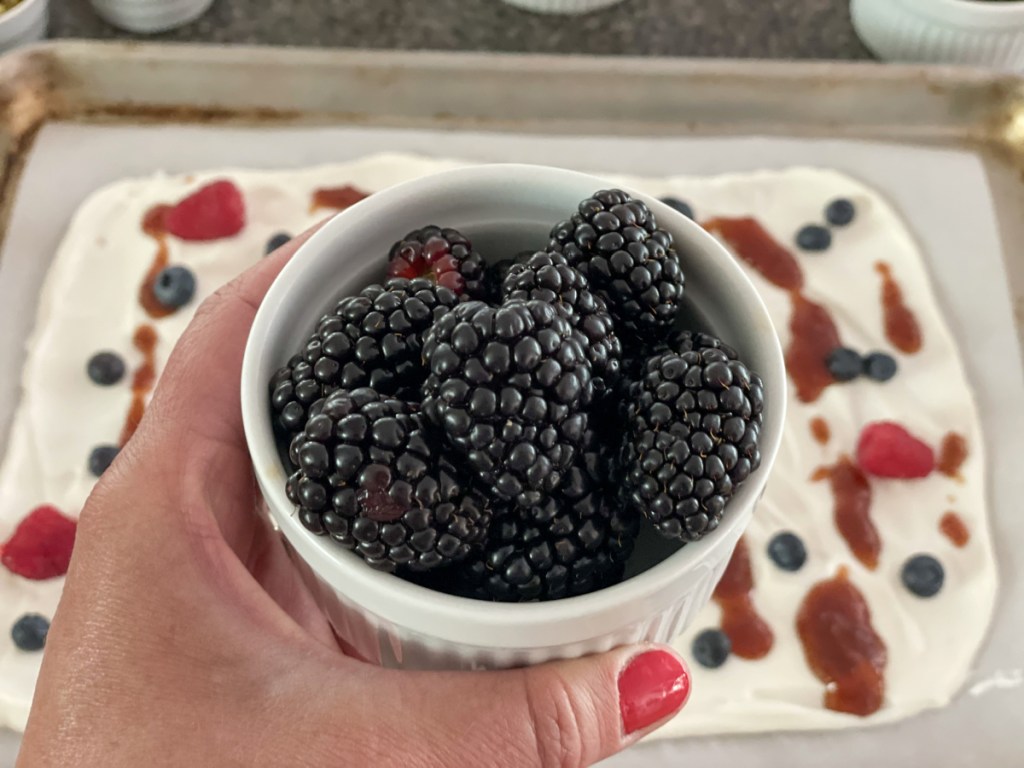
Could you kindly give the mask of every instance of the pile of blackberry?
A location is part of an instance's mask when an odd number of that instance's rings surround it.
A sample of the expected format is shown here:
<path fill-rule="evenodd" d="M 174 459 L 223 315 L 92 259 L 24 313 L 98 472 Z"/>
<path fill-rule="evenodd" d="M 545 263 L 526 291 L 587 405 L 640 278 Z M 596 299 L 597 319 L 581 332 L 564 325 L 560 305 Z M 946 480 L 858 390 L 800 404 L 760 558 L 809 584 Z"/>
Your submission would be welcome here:
<path fill-rule="evenodd" d="M 361 556 L 371 566 L 449 593 L 484 600 L 509 601 L 553 600 L 587 593 L 619 582 L 643 525 L 683 544 L 698 540 L 718 527 L 732 494 L 760 464 L 759 440 L 764 399 L 764 385 L 731 348 L 711 336 L 679 328 L 678 308 L 684 292 L 683 269 L 671 237 L 644 203 L 619 190 L 602 190 L 580 203 L 576 212 L 553 228 L 547 247 L 535 252 L 481 256 L 458 230 L 431 226 L 407 234 L 391 248 L 384 280 L 338 302 L 270 382 L 270 401 L 284 459 L 291 469 L 286 490 L 304 527 Z"/>

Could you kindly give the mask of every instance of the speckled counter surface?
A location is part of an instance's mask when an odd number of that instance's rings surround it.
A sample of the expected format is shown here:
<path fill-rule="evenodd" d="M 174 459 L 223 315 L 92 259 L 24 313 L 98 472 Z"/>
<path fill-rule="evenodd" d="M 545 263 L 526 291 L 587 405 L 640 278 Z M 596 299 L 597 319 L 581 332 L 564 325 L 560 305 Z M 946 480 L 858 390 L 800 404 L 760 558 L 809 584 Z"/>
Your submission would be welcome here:
<path fill-rule="evenodd" d="M 518 10 L 498 0 L 215 0 L 213 7 L 200 20 L 153 39 L 173 41 L 402 49 L 468 50 L 633 55 L 799 59 L 858 59 L 870 57 L 852 30 L 847 0 L 626 0 L 614 7 L 582 16 L 545 16 Z M 52 5 L 51 37 L 108 38 L 136 37 L 111 27 L 94 15 L 88 0 L 53 0 Z"/>

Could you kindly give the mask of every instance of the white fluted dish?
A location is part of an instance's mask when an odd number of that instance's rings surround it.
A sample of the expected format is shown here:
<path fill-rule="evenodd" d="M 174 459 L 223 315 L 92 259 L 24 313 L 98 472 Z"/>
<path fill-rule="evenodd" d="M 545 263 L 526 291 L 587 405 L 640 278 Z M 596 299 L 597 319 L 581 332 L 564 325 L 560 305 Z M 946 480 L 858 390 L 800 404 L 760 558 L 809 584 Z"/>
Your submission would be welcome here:
<path fill-rule="evenodd" d="M 48 0 L 24 0 L 12 9 L 0 15 L 0 51 L 5 51 L 41 40 L 46 36 L 49 14 L 49 5 Z"/>
<path fill-rule="evenodd" d="M 151 34 L 169 30 L 193 21 L 207 11 L 214 0 L 91 0 L 94 8 L 99 15 L 110 24 L 126 30 L 142 34 Z"/>
<path fill-rule="evenodd" d="M 1017 70 L 1024 70 L 1024 0 L 1016 2 L 980 2 L 976 0 L 851 0 L 851 15 L 855 29 L 865 45 L 881 58 L 888 60 L 972 65 Z"/>
<path fill-rule="evenodd" d="M 538 13 L 553 14 L 582 14 L 612 6 L 623 0 L 502 0 L 510 5 L 526 10 Z"/>
<path fill-rule="evenodd" d="M 703 540 L 672 552 L 656 537 L 639 542 L 628 571 L 657 562 L 619 584 L 588 595 L 535 604 L 497 604 L 446 595 L 371 569 L 356 555 L 304 529 L 285 493 L 286 472 L 275 440 L 269 403 L 269 381 L 324 314 L 343 296 L 352 294 L 382 276 L 385 255 L 396 237 L 433 221 L 462 230 L 482 253 L 500 258 L 546 241 L 551 225 L 575 210 L 579 201 L 607 185 L 599 179 L 560 169 L 520 165 L 493 165 L 466 168 L 432 175 L 381 191 L 337 215 L 298 250 L 270 289 L 257 314 L 245 351 L 241 387 L 246 438 L 272 525 L 279 530 L 338 634 L 364 659 L 386 665 L 413 668 L 469 668 L 517 666 L 602 651 L 626 643 L 670 640 L 683 630 L 707 602 L 761 496 L 780 443 L 785 407 L 786 380 L 780 345 L 763 301 L 731 255 L 696 223 L 654 199 L 641 196 L 676 240 L 686 276 L 686 289 L 709 325 L 733 346 L 764 379 L 767 397 L 762 436 L 762 467 L 736 492 L 718 529 Z"/>

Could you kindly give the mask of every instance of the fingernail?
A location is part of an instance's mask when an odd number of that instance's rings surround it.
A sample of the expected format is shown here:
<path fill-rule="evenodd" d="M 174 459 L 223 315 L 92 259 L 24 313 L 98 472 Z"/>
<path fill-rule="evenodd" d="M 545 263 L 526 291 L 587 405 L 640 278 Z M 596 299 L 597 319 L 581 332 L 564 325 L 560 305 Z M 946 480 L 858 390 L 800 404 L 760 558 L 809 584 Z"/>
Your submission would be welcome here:
<path fill-rule="evenodd" d="M 646 728 L 676 712 L 684 705 L 689 696 L 691 686 L 689 673 L 683 662 L 672 653 L 661 649 L 648 651 L 632 659 L 620 674 L 618 683 L 623 730 L 627 735 Z"/>

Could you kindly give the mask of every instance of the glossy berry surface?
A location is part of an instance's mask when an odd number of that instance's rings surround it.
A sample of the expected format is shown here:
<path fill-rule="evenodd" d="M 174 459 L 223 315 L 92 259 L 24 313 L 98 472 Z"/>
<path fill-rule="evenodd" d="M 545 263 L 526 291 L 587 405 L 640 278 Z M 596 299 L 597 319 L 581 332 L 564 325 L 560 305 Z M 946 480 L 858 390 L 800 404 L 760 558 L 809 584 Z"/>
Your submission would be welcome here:
<path fill-rule="evenodd" d="M 667 335 L 676 319 L 678 307 L 684 292 L 684 276 L 671 234 L 660 228 L 646 204 L 618 189 L 600 191 L 579 204 L 577 212 L 553 228 L 548 249 L 560 253 L 588 279 L 591 289 L 605 301 L 619 332 L 648 337 Z"/>
<path fill-rule="evenodd" d="M 176 265 L 165 268 L 157 276 L 153 284 L 153 295 L 160 304 L 169 309 L 179 308 L 189 303 L 195 294 L 196 286 L 196 279 L 194 273 L 186 267 Z"/>
<path fill-rule="evenodd" d="M 782 532 L 774 536 L 770 541 L 767 549 L 770 559 L 782 570 L 793 572 L 800 570 L 805 564 L 807 557 L 806 547 L 800 537 L 791 532 Z"/>
<path fill-rule="evenodd" d="M 486 502 L 447 459 L 427 428 L 421 414 L 403 402 L 384 397 L 369 388 L 338 390 L 314 406 L 302 432 L 294 437 L 289 447 L 289 460 L 296 469 L 285 488 L 290 501 L 298 507 L 299 519 L 308 530 L 319 535 L 327 535 L 380 570 L 430 570 L 464 559 L 485 537 L 491 516 Z"/>
<path fill-rule="evenodd" d="M 458 294 L 477 299 L 486 298 L 486 285 L 485 266 L 482 256 L 473 249 L 469 240 L 455 229 L 430 226 L 409 232 L 403 239 L 392 246 L 389 257 L 388 276 L 408 279 L 425 278 Z"/>
<path fill-rule="evenodd" d="M 764 403 L 763 383 L 758 375 L 750 371 L 732 349 L 710 335 L 683 333 L 673 342 L 677 350 L 648 358 L 639 378 L 630 385 L 626 410 L 627 434 L 622 447 L 623 487 L 626 503 L 653 523 L 656 530 L 664 536 L 683 541 L 697 541 L 718 527 L 728 502 L 739 486 L 761 465 L 760 436 Z"/>
<path fill-rule="evenodd" d="M 465 302 L 440 319 L 426 335 L 423 353 L 431 371 L 423 386 L 423 411 L 475 473 L 484 490 L 498 498 L 531 507 L 558 487 L 564 471 L 572 464 L 588 423 L 586 408 L 593 398 L 592 370 L 588 361 L 589 343 L 559 306 L 539 301 L 510 300 L 496 308 L 477 302 Z"/>

